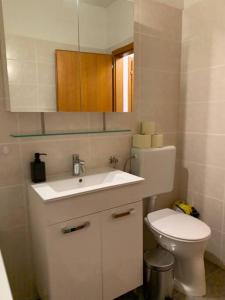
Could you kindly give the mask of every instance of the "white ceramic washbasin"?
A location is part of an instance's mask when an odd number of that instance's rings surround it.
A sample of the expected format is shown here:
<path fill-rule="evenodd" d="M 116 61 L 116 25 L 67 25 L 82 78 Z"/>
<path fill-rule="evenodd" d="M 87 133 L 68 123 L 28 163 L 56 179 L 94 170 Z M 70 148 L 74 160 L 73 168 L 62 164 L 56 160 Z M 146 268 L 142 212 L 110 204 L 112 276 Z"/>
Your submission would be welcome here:
<path fill-rule="evenodd" d="M 115 187 L 137 183 L 143 181 L 144 179 L 128 173 L 119 170 L 111 169 L 106 169 L 102 170 L 98 170 L 92 171 L 87 175 L 82 177 L 71 177 L 63 179 L 50 181 L 43 183 L 37 184 L 33 184 L 32 187 L 44 201 L 55 200 L 62 198 L 71 196 L 75 196 L 100 190 L 109 189 Z"/>

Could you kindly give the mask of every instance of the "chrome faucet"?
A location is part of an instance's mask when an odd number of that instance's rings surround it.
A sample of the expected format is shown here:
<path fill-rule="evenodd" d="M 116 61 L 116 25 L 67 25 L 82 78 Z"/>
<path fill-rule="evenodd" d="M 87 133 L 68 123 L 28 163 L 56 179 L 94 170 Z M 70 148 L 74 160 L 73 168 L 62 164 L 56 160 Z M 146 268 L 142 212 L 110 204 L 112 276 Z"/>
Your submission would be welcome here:
<path fill-rule="evenodd" d="M 74 154 L 73 157 L 73 176 L 84 176 L 85 174 L 85 162 L 79 158 L 79 154 Z"/>

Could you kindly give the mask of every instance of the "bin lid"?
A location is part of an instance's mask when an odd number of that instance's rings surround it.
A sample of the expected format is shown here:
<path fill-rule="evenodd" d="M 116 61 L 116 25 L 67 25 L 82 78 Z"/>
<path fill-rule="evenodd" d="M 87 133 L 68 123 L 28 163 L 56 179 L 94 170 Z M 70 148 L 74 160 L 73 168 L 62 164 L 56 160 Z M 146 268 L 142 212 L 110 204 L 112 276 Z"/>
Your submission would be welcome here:
<path fill-rule="evenodd" d="M 175 260 L 173 255 L 168 251 L 160 247 L 153 249 L 145 252 L 144 257 L 145 264 L 146 264 L 148 268 L 154 269 L 160 271 L 165 271 L 169 270 L 173 267 Z"/>

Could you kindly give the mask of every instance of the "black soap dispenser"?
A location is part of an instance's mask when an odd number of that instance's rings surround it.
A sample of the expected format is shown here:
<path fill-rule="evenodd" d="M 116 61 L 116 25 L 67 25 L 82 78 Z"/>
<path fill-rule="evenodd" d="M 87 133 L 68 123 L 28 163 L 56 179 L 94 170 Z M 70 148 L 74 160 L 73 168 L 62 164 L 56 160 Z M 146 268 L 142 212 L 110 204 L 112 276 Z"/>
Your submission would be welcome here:
<path fill-rule="evenodd" d="M 31 178 L 34 183 L 46 182 L 46 177 L 45 162 L 44 162 L 40 160 L 40 156 L 44 155 L 48 155 L 44 153 L 35 153 L 34 156 L 35 158 L 33 162 L 31 162 Z"/>

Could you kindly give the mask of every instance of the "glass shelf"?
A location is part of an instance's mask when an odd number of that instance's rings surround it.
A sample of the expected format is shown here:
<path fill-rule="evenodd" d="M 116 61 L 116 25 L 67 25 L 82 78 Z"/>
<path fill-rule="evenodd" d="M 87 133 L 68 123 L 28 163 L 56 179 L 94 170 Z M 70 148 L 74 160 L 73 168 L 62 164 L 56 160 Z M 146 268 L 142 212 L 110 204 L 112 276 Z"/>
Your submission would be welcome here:
<path fill-rule="evenodd" d="M 112 130 L 107 130 L 85 131 L 64 132 L 60 132 L 46 133 L 43 134 L 41 133 L 34 134 L 36 133 L 30 134 L 11 134 L 10 136 L 14 138 L 22 138 L 39 137 L 57 136 L 73 135 L 77 135 L 94 134 L 99 134 L 116 133 L 131 132 L 131 130 L 129 129 L 110 129 Z"/>

